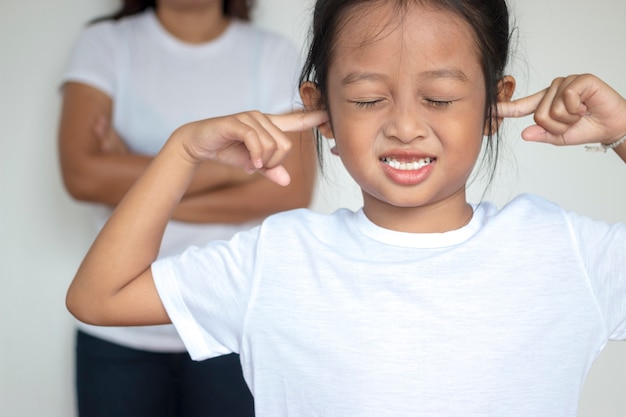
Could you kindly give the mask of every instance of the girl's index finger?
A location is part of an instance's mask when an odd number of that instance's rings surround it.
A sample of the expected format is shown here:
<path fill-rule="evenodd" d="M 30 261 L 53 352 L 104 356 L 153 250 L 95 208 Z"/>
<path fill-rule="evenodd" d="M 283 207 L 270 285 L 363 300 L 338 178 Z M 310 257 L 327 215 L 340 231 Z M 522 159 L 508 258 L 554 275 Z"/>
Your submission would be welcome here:
<path fill-rule="evenodd" d="M 316 111 L 309 111 L 297 112 L 280 115 L 269 115 L 270 120 L 281 130 L 285 132 L 295 132 L 307 130 L 317 126 L 319 126 L 328 121 L 328 115 L 326 111 L 318 110 Z"/>
<path fill-rule="evenodd" d="M 506 102 L 502 101 L 497 103 L 497 115 L 501 118 L 518 118 L 527 116 L 534 113 L 537 109 L 547 90 L 545 89 L 532 95 L 518 99 Z"/>

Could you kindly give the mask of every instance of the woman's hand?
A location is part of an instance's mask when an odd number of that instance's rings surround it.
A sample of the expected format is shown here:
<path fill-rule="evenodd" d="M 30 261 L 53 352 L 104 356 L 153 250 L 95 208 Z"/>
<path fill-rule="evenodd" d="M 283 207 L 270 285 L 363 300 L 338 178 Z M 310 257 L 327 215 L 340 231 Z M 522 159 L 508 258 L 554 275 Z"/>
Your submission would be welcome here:
<path fill-rule="evenodd" d="M 568 145 L 576 145 L 592 143 L 611 144 L 626 135 L 626 100 L 608 85 L 594 75 L 584 74 L 555 79 L 550 87 L 533 95 L 509 102 L 498 102 L 498 117 L 522 117 L 533 114 L 536 125 L 530 126 L 523 130 L 522 137 L 528 141 L 549 143 L 557 146 Z"/>
<path fill-rule="evenodd" d="M 93 128 L 93 132 L 98 141 L 101 153 L 122 154 L 128 154 L 129 151 L 125 143 L 112 127 L 108 118 L 103 115 L 96 122 Z"/>

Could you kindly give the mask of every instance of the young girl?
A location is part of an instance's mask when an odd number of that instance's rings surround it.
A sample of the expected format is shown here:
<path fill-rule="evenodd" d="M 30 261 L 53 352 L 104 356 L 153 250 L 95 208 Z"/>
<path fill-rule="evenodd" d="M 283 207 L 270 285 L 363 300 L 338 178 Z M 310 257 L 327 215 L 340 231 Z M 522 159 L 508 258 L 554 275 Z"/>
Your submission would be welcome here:
<path fill-rule="evenodd" d="M 305 105 L 313 111 L 279 117 L 250 112 L 188 124 L 175 131 L 149 169 L 122 202 L 91 248 L 69 289 L 67 307 L 81 320 L 101 324 L 132 325 L 174 322 L 194 359 L 240 351 L 246 380 L 253 393 L 258 416 L 574 416 L 584 376 L 608 340 L 626 338 L 626 225 L 597 222 L 564 210 L 536 196 L 522 195 L 500 210 L 488 203 L 469 205 L 465 195 L 466 182 L 478 158 L 483 140 L 494 141 L 502 118 L 535 114 L 536 124 L 523 131 L 524 139 L 563 145 L 593 143 L 626 159 L 626 100 L 592 74 L 557 79 L 547 90 L 511 103 L 515 80 L 503 74 L 508 53 L 508 12 L 504 0 L 460 1 L 318 0 L 314 18 L 314 35 L 300 91 Z M 232 240 L 188 249 L 183 255 L 154 262 L 165 224 L 202 160 L 211 159 L 262 172 L 277 183 L 286 184 L 290 178 L 280 163 L 290 147 L 283 132 L 314 127 L 336 141 L 337 153 L 362 190 L 365 204 L 357 213 L 342 209 L 329 216 L 298 210 L 272 216 L 256 229 L 236 235 Z"/>

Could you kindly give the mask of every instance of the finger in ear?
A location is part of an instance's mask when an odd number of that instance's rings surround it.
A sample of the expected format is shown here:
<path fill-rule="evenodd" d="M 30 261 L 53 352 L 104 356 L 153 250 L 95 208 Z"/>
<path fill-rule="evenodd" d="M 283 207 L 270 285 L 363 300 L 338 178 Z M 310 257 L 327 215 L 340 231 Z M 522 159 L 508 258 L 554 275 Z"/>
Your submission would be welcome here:
<path fill-rule="evenodd" d="M 515 91 L 516 85 L 516 81 L 514 77 L 510 76 L 505 76 L 498 81 L 497 88 L 497 102 L 510 102 L 512 98 Z M 500 126 L 504 118 L 495 118 L 495 113 L 492 113 L 492 117 L 494 117 L 490 124 L 487 119 L 484 128 L 484 135 L 492 135 L 496 133 Z"/>
<path fill-rule="evenodd" d="M 326 110 L 326 107 L 323 101 L 321 92 L 316 83 L 310 81 L 306 81 L 300 85 L 300 95 L 306 110 Z M 327 138 L 334 138 L 330 121 L 330 120 L 318 126 L 317 128 L 322 135 Z"/>

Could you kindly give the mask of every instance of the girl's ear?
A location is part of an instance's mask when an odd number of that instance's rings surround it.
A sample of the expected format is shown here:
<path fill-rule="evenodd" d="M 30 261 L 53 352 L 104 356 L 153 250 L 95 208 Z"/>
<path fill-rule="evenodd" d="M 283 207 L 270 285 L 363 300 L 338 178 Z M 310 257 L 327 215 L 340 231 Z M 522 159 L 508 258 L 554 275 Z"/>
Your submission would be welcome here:
<path fill-rule="evenodd" d="M 310 81 L 303 82 L 300 87 L 300 95 L 306 110 L 324 110 L 321 97 L 321 93 L 316 84 Z M 330 139 L 334 138 L 330 121 L 329 121 L 317 127 L 320 133 L 326 138 Z"/>
<path fill-rule="evenodd" d="M 511 101 L 513 95 L 516 87 L 516 82 L 514 77 L 510 76 L 504 76 L 498 83 L 498 87 L 497 102 L 507 102 Z M 485 124 L 484 135 L 492 135 L 496 133 L 500 126 L 504 118 L 499 118 L 490 124 L 488 123 Z"/>

